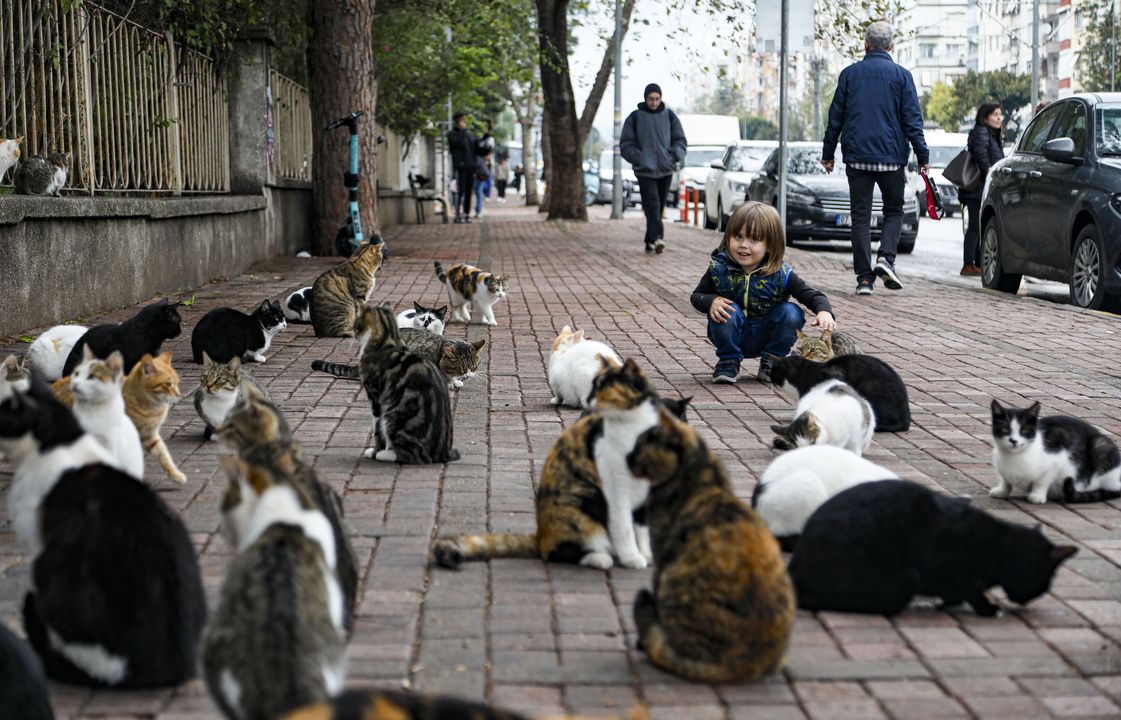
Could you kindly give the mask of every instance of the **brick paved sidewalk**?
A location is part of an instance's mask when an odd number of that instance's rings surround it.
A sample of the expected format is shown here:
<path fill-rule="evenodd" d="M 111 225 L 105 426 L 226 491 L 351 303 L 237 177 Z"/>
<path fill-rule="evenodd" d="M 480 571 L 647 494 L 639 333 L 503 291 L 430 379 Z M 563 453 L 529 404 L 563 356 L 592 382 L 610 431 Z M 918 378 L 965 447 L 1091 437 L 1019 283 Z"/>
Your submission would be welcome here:
<path fill-rule="evenodd" d="M 455 395 L 455 441 L 463 459 L 444 467 L 390 467 L 360 458 L 369 434 L 369 408 L 357 384 L 310 372 L 312 358 L 354 361 L 354 340 L 315 340 L 309 326 L 292 326 L 273 343 L 268 362 L 253 369 L 282 407 L 320 476 L 342 491 L 365 577 L 357 627 L 350 649 L 350 686 L 400 686 L 477 698 L 529 712 L 617 712 L 642 698 L 656 718 L 1117 717 L 1121 712 L 1121 504 L 1036 505 L 990 500 L 989 399 L 1021 404 L 1040 399 L 1047 413 L 1074 413 L 1121 438 L 1121 374 L 1113 361 L 1121 324 L 1111 315 L 908 278 L 906 255 L 897 262 L 907 289 L 856 299 L 846 254 L 791 251 L 790 259 L 803 277 L 830 295 L 843 329 L 899 370 L 910 390 L 914 423 L 910 433 L 877 435 L 868 457 L 905 477 L 973 496 L 975 504 L 1019 523 L 1042 523 L 1050 537 L 1078 544 L 1082 551 L 1060 570 L 1051 595 L 995 620 L 920 606 L 893 620 L 831 613 L 798 615 L 787 670 L 763 684 L 719 687 L 684 682 L 656 669 L 635 649 L 631 602 L 651 572 L 615 568 L 608 572 L 527 560 L 468 563 L 459 573 L 427 567 L 433 536 L 461 531 L 528 532 L 534 529 L 533 486 L 553 439 L 578 413 L 550 406 L 545 367 L 554 332 L 568 323 L 638 359 L 662 392 L 694 397 L 690 420 L 729 468 L 737 493 L 745 500 L 771 457 L 769 424 L 790 415 L 790 403 L 755 382 L 713 387 L 704 320 L 687 303 L 717 235 L 667 223 L 667 254 L 644 256 L 639 213 L 612 224 L 598 207 L 590 224 L 544 223 L 531 209 L 496 207 L 479 224 L 398 227 L 386 234 L 394 257 L 379 274 L 374 300 L 444 304 L 446 295 L 432 274 L 432 260 L 469 262 L 510 275 L 511 296 L 496 308 L 498 327 L 450 325 L 448 335 L 488 340 L 481 376 Z M 201 373 L 188 362 L 190 330 L 206 311 L 225 304 L 245 309 L 309 283 L 331 260 L 282 258 L 199 289 L 195 306 L 184 309 L 185 333 L 172 343 L 185 397 L 171 412 L 163 434 L 189 483 L 174 486 L 149 459 L 148 479 L 185 520 L 199 549 L 205 584 L 213 601 L 232 556 L 219 535 L 219 443 L 204 443 L 190 398 Z M 194 719 L 219 717 L 198 680 L 176 690 L 99 693 L 52 684 L 52 698 L 59 717 Z M 15 629 L 29 573 L 4 511 L 0 532 L 0 617 Z M 85 322 L 120 321 L 136 310 L 126 308 Z M 11 466 L 0 465 L 0 489 L 10 484 Z M 27 349 L 9 341 L 0 350 Z"/>

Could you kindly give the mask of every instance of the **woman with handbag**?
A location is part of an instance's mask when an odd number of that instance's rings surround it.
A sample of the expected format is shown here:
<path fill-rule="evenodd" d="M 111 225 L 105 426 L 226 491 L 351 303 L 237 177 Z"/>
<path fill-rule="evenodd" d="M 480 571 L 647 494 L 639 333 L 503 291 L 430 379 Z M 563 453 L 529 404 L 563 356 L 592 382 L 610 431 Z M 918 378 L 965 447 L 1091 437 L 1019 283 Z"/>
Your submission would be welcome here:
<path fill-rule="evenodd" d="M 969 157 L 980 172 L 978 179 L 970 188 L 959 188 L 959 198 L 967 209 L 968 225 L 964 236 L 963 265 L 960 274 L 964 276 L 982 276 L 979 251 L 979 227 L 981 198 L 985 178 L 991 166 L 1004 157 L 1002 145 L 1003 136 L 1002 131 L 1003 117 L 1002 106 L 998 103 L 984 103 L 978 109 L 974 126 L 969 135 L 967 146 Z"/>

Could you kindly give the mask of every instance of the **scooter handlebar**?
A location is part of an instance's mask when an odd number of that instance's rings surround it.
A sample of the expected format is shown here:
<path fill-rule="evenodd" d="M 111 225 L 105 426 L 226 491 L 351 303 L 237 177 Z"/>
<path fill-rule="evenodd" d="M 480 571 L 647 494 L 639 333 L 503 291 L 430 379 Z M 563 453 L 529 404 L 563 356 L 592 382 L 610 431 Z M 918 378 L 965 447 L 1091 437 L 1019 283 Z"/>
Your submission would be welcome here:
<path fill-rule="evenodd" d="M 355 128 L 358 118 L 365 114 L 361 111 L 355 111 L 348 114 L 348 115 L 333 122 L 324 129 L 329 130 L 335 129 L 344 125 L 351 128 Z"/>

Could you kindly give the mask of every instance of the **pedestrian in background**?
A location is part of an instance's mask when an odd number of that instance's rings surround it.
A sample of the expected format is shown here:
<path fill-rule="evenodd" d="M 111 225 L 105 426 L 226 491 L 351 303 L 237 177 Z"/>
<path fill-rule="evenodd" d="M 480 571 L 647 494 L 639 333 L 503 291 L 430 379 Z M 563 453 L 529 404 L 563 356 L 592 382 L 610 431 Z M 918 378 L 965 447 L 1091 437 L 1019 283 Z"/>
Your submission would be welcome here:
<path fill-rule="evenodd" d="M 487 122 L 487 130 L 481 139 L 477 139 L 467 128 L 468 121 L 466 112 L 457 112 L 453 117 L 453 127 L 447 134 L 448 148 L 456 175 L 459 197 L 455 205 L 455 223 L 470 223 L 470 212 L 478 158 L 490 152 L 494 144 L 490 131 L 492 126 L 490 121 Z"/>
<path fill-rule="evenodd" d="M 922 113 L 911 72 L 894 62 L 890 54 L 893 47 L 892 28 L 887 22 L 878 21 L 870 24 L 865 33 L 866 57 L 842 70 L 829 112 L 829 120 L 824 139 L 821 163 L 829 173 L 833 171 L 836 145 L 840 139 L 850 194 L 851 242 L 858 295 L 872 295 L 875 277 L 880 277 L 887 288 L 897 290 L 903 287 L 894 267 L 902 227 L 904 199 L 907 191 L 905 169 L 909 155 L 908 143 L 913 148 L 921 173 L 929 171 L 929 152 L 924 138 Z M 871 263 L 871 228 L 874 187 L 879 187 L 883 206 L 883 224 L 875 268 Z"/>
<path fill-rule="evenodd" d="M 524 173 L 523 166 L 519 164 L 514 167 L 513 174 L 513 178 L 511 186 L 515 193 L 521 193 L 521 180 Z"/>
<path fill-rule="evenodd" d="M 991 166 L 1004 157 L 1003 146 L 1003 113 L 1000 103 L 984 103 L 978 107 L 974 126 L 969 135 L 967 147 L 971 158 L 981 172 L 981 179 L 976 188 L 969 190 L 959 189 L 958 196 L 966 207 L 968 223 L 964 238 L 962 276 L 982 276 L 979 251 L 979 227 L 981 196 L 986 176 Z"/>
<path fill-rule="evenodd" d="M 475 191 L 476 198 L 475 219 L 479 219 L 481 217 L 483 210 L 484 199 L 490 197 L 492 186 L 492 182 L 491 159 L 489 155 L 479 155 L 477 162 L 477 169 Z"/>
<path fill-rule="evenodd" d="M 504 203 L 505 201 L 505 194 L 510 175 L 510 167 L 507 155 L 501 155 L 496 162 L 494 174 L 498 201 Z"/>
<path fill-rule="evenodd" d="M 620 136 L 620 153 L 631 164 L 638 179 L 644 212 L 646 216 L 645 249 L 647 253 L 662 253 L 664 249 L 664 232 L 662 217 L 670 182 L 675 167 L 685 159 L 687 141 L 680 120 L 662 101 L 660 85 L 652 83 L 645 87 L 644 100 L 626 119 Z"/>

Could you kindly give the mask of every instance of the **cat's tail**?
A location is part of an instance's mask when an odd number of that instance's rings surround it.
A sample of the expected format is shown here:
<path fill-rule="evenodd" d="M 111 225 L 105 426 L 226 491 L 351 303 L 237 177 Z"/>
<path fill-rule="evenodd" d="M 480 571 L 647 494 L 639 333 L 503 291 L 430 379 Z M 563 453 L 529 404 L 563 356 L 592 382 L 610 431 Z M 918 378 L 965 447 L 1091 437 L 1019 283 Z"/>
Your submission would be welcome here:
<path fill-rule="evenodd" d="M 494 558 L 534 558 L 539 556 L 536 534 L 504 534 L 472 535 L 468 534 L 441 537 L 435 544 L 433 554 L 435 561 L 443 567 L 457 569 L 464 561 L 479 560 L 486 560 Z"/>
<path fill-rule="evenodd" d="M 323 372 L 340 378 L 357 380 L 360 379 L 360 375 L 358 366 L 339 363 L 334 363 L 321 360 L 314 360 L 311 366 L 313 370 Z"/>
<path fill-rule="evenodd" d="M 1108 500 L 1112 500 L 1121 498 L 1121 490 L 1112 490 L 1100 487 L 1093 490 L 1081 490 L 1077 489 L 1074 479 L 1069 477 L 1064 480 L 1063 486 L 1064 502 L 1068 504 L 1098 502 Z"/>
<path fill-rule="evenodd" d="M 434 267 L 435 273 L 440 282 L 445 283 L 447 282 L 447 276 L 442 267 L 441 263 L 437 259 L 434 262 Z"/>

